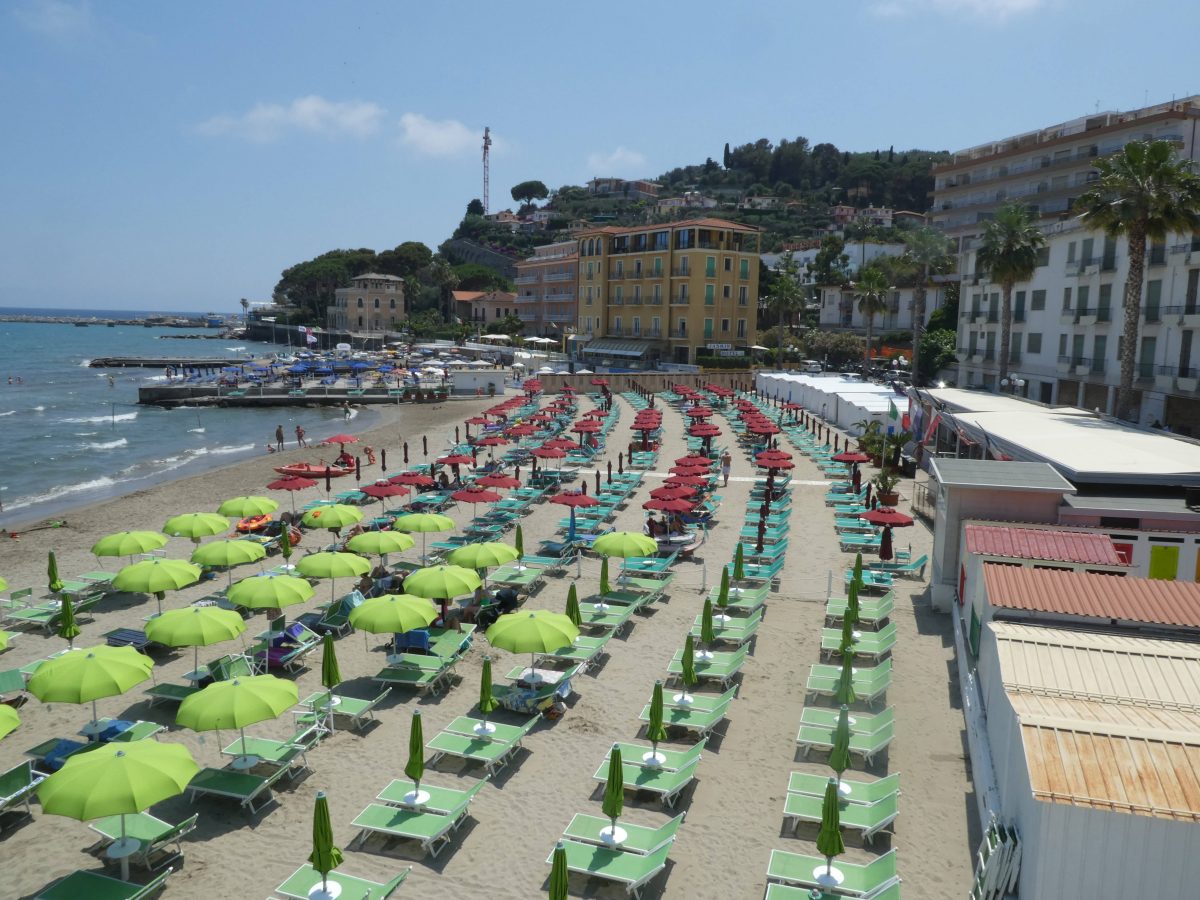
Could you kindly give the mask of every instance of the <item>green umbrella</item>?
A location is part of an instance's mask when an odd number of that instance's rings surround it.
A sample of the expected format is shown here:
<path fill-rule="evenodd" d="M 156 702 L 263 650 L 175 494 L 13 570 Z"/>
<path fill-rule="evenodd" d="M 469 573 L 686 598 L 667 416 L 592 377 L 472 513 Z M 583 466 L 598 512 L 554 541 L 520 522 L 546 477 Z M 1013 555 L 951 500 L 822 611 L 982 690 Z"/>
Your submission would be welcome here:
<path fill-rule="evenodd" d="M 518 561 L 524 556 L 524 549 L 523 528 L 521 524 L 517 524 L 514 537 L 514 546 L 518 554 Z"/>
<path fill-rule="evenodd" d="M 647 728 L 647 739 L 652 742 L 652 752 L 643 755 L 643 762 L 649 765 L 660 766 L 664 763 L 666 758 L 657 752 L 657 743 L 666 739 L 666 733 L 663 723 L 663 686 L 661 680 L 656 680 L 652 695 L 649 714 L 649 722 Z"/>
<path fill-rule="evenodd" d="M 278 509 L 279 503 L 264 496 L 242 496 L 229 499 L 223 502 L 218 509 L 218 513 L 223 516 L 242 518 L 268 515 Z"/>
<path fill-rule="evenodd" d="M 279 549 L 281 557 L 286 561 L 290 560 L 292 553 L 292 546 L 289 526 L 285 526 L 281 528 L 279 540 Z"/>
<path fill-rule="evenodd" d="M 329 551 L 307 554 L 297 564 L 297 570 L 305 576 L 330 579 L 331 587 L 331 603 L 335 598 L 335 580 L 340 577 L 358 577 L 370 572 L 371 566 L 368 561 L 353 553 Z"/>
<path fill-rule="evenodd" d="M 844 655 L 853 651 L 853 647 L 856 640 L 856 635 L 854 629 L 853 622 L 850 615 L 843 616 L 839 646 L 839 654 Z"/>
<path fill-rule="evenodd" d="M 311 585 L 303 578 L 294 576 L 271 573 L 264 573 L 242 579 L 232 585 L 226 595 L 231 602 L 249 609 L 281 609 L 291 605 L 305 602 L 313 596 L 314 591 Z"/>
<path fill-rule="evenodd" d="M 622 531 L 614 531 L 601 536 L 593 542 L 592 549 L 597 553 L 606 557 L 628 558 L 654 555 L 658 548 L 657 542 L 649 536 L 634 532 Z"/>
<path fill-rule="evenodd" d="M 59 575 L 57 561 L 54 551 L 49 551 L 48 558 L 47 574 L 49 591 L 56 594 L 62 591 L 64 586 L 62 581 Z"/>
<path fill-rule="evenodd" d="M 129 556 L 132 562 L 132 556 L 152 551 L 163 547 L 169 540 L 163 533 L 148 531 L 123 531 L 106 536 L 92 546 L 91 551 L 96 557 L 110 557 Z"/>
<path fill-rule="evenodd" d="M 851 621 L 852 625 L 857 625 L 859 620 L 860 615 L 859 594 L 860 586 L 858 581 L 852 579 L 848 589 L 847 607 L 843 619 Z"/>
<path fill-rule="evenodd" d="M 390 594 L 368 599 L 350 611 L 349 622 L 355 628 L 375 634 L 391 634 L 395 635 L 428 626 L 437 618 L 437 611 L 428 598 L 406 594 L 396 595 Z"/>
<path fill-rule="evenodd" d="M 842 653 L 841 670 L 839 674 L 838 686 L 835 695 L 837 702 L 841 704 L 850 704 L 856 701 L 856 694 L 852 684 L 853 676 L 852 662 L 853 658 L 853 652 Z"/>
<path fill-rule="evenodd" d="M 407 593 L 431 599 L 447 599 L 472 593 L 482 585 L 480 577 L 474 570 L 452 565 L 441 565 L 421 569 L 408 576 L 404 581 L 404 589 Z"/>
<path fill-rule="evenodd" d="M 235 678 L 231 680 L 215 682 L 184 699 L 177 714 L 177 723 L 196 731 L 208 731 L 233 728 L 239 729 L 242 740 L 242 756 L 235 760 L 234 768 L 250 768 L 257 760 L 246 753 L 244 728 L 248 725 L 275 718 L 298 702 L 298 690 L 295 683 L 268 674 Z"/>
<path fill-rule="evenodd" d="M 329 504 L 320 506 L 310 510 L 303 515 L 302 521 L 305 526 L 316 528 L 324 528 L 334 531 L 339 530 L 343 527 L 360 522 L 364 518 L 362 510 L 356 507 L 342 504 Z"/>
<path fill-rule="evenodd" d="M 862 553 L 858 552 L 856 555 L 854 567 L 853 566 L 852 582 L 857 584 L 861 587 L 863 584 L 862 570 L 863 572 L 863 562 Z"/>
<path fill-rule="evenodd" d="M 258 542 L 236 539 L 217 540 L 197 547 L 191 556 L 191 562 L 208 567 L 226 567 L 229 586 L 232 586 L 232 566 L 258 561 L 266 557 L 266 549 Z"/>
<path fill-rule="evenodd" d="M 579 634 L 579 630 L 566 615 L 543 610 L 523 611 L 503 615 L 485 632 L 490 645 L 514 652 L 527 652 L 531 653 L 530 676 L 528 680 L 535 682 L 539 679 L 534 669 L 533 661 L 537 653 L 546 653 L 571 645 Z"/>
<path fill-rule="evenodd" d="M 404 803 L 418 806 L 429 800 L 429 793 L 420 791 L 420 783 L 424 770 L 424 754 L 422 721 L 420 710 L 414 709 L 412 715 L 409 740 L 409 757 L 404 769 L 405 775 L 414 782 L 414 789 L 403 796 Z"/>
<path fill-rule="evenodd" d="M 459 547 L 450 553 L 447 558 L 449 563 L 466 568 L 478 570 L 499 566 L 517 559 L 520 555 L 514 547 L 498 542 L 480 542 Z"/>
<path fill-rule="evenodd" d="M 218 534 L 228 531 L 230 527 L 229 519 L 221 515 L 209 513 L 193 513 L 176 516 L 167 520 L 162 529 L 163 532 L 172 536 L 180 536 L 189 537 L 195 543 L 199 543 L 201 538 Z"/>
<path fill-rule="evenodd" d="M 693 697 L 688 694 L 688 689 L 694 687 L 698 682 L 694 666 L 695 656 L 693 635 L 689 632 L 686 637 L 681 666 L 681 680 L 683 684 L 683 691 L 673 698 L 674 702 L 684 704 L 693 702 Z"/>
<path fill-rule="evenodd" d="M 567 900 L 569 888 L 569 872 L 564 841 L 558 840 L 553 855 L 552 866 L 549 884 L 549 900 Z"/>
<path fill-rule="evenodd" d="M 732 580 L 739 583 L 745 579 L 744 558 L 744 550 L 743 546 L 740 542 L 736 548 L 733 567 Z"/>
<path fill-rule="evenodd" d="M 332 633 L 328 632 L 323 636 L 322 645 L 321 683 L 329 690 L 326 700 L 326 707 L 331 713 L 329 717 L 331 730 L 333 725 L 333 717 L 332 712 L 334 704 L 333 692 L 342 681 Z"/>
<path fill-rule="evenodd" d="M 727 615 L 726 610 L 728 603 L 730 587 L 730 579 L 728 567 L 722 567 L 720 584 L 717 601 L 717 606 L 721 612 L 717 615 L 722 623 L 726 622 L 731 618 Z"/>
<path fill-rule="evenodd" d="M 313 850 L 308 859 L 313 869 L 322 875 L 321 890 L 309 892 L 309 900 L 332 900 L 336 895 L 328 890 L 327 875 L 343 862 L 342 852 L 333 843 L 332 828 L 326 795 L 324 791 L 318 791 L 315 802 L 313 825 Z"/>
<path fill-rule="evenodd" d="M 832 858 L 844 853 L 844 845 L 840 829 L 840 799 L 837 779 L 831 777 L 826 786 L 822 807 L 822 819 L 816 842 L 818 852 L 827 858 L 827 871 L 817 879 L 822 885 L 831 886 L 841 882 L 840 876 L 835 876 L 832 866 Z"/>
<path fill-rule="evenodd" d="M 851 763 L 849 746 L 850 738 L 849 708 L 844 704 L 840 707 L 837 726 L 834 731 L 832 748 L 829 757 L 829 763 L 832 769 L 840 775 L 849 768 Z"/>
<path fill-rule="evenodd" d="M 92 648 L 78 648 L 43 662 L 29 680 L 28 691 L 44 702 L 91 703 L 93 711 L 92 730 L 99 731 L 96 699 L 119 695 L 151 677 L 152 660 L 130 647 L 97 646 Z"/>
<path fill-rule="evenodd" d="M 599 590 L 601 595 L 605 596 L 612 591 L 609 581 L 608 557 L 603 557 L 600 572 L 600 581 Z"/>
<path fill-rule="evenodd" d="M 454 520 L 445 515 L 429 513 L 411 513 L 399 516 L 393 521 L 393 529 L 401 532 L 422 534 L 422 560 L 426 560 L 426 534 L 455 530 Z"/>
<path fill-rule="evenodd" d="M 713 628 L 713 614 L 711 601 L 706 597 L 702 610 L 700 639 L 702 648 L 697 655 L 702 660 L 712 660 L 712 653 L 709 649 L 716 640 Z"/>
<path fill-rule="evenodd" d="M 573 581 L 568 590 L 565 612 L 565 614 L 577 628 L 581 623 L 582 619 L 575 585 Z"/>
<path fill-rule="evenodd" d="M 201 573 L 200 568 L 190 562 L 174 559 L 149 559 L 128 565 L 121 569 L 112 582 L 112 587 L 118 591 L 136 592 L 160 595 L 167 590 L 178 590 L 193 584 L 199 580 Z M 158 596 L 160 614 L 162 596 Z"/>
<path fill-rule="evenodd" d="M 7 648 L 9 643 L 9 633 L 4 631 L 0 631 L 0 650 L 3 650 Z M 0 588 L 1 591 L 4 588 Z"/>
<path fill-rule="evenodd" d="M 172 647 L 194 646 L 194 671 L 199 672 L 198 657 L 198 647 L 233 639 L 245 631 L 245 623 L 239 613 L 214 606 L 191 606 L 180 609 L 169 610 L 153 618 L 146 624 L 145 633 L 149 640 Z"/>
<path fill-rule="evenodd" d="M 622 757 L 619 745 L 614 743 L 610 751 L 608 772 L 602 802 L 602 812 L 611 820 L 611 826 L 600 830 L 600 837 L 606 844 L 619 845 L 626 837 L 625 832 L 617 826 L 617 820 L 623 811 L 624 790 Z"/>
<path fill-rule="evenodd" d="M 69 595 L 62 595 L 61 600 L 61 610 L 58 635 L 68 641 L 69 648 L 73 650 L 73 640 L 82 632 L 76 621 L 73 603 Z"/>
<path fill-rule="evenodd" d="M 134 851 L 141 842 L 125 838 L 125 815 L 138 813 L 163 800 L 182 794 L 199 769 L 187 748 L 182 745 L 152 740 L 103 744 L 69 757 L 62 769 L 46 778 L 38 787 L 38 798 L 44 812 L 85 821 L 115 815 L 121 816 L 121 838 L 116 846 L 117 851 Z M 121 876 L 128 880 L 128 852 L 122 859 Z"/>
<path fill-rule="evenodd" d="M 475 726 L 474 730 L 477 734 L 484 735 L 495 732 L 495 726 L 487 723 L 487 716 L 498 707 L 499 703 L 492 694 L 492 678 L 491 657 L 485 655 L 481 672 L 480 693 L 478 704 L 479 709 L 483 717 L 483 721 Z"/>
<path fill-rule="evenodd" d="M 0 739 L 6 736 L 17 728 L 21 724 L 17 711 L 12 707 L 5 704 L 0 704 Z"/>
<path fill-rule="evenodd" d="M 378 555 L 384 557 L 390 553 L 399 553 L 411 548 L 415 545 L 414 540 L 406 533 L 394 531 L 369 531 L 355 536 L 349 539 L 345 545 L 348 550 L 361 554 Z"/>
<path fill-rule="evenodd" d="M 2 577 L 0 577 L 0 591 L 6 590 L 8 588 L 8 584 L 6 580 Z"/>

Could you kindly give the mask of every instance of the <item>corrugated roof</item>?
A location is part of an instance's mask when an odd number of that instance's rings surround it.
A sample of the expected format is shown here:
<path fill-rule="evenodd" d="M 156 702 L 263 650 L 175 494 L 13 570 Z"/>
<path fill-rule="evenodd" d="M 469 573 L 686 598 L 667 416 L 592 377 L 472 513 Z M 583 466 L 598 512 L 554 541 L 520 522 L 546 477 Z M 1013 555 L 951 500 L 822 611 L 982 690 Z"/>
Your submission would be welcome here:
<path fill-rule="evenodd" d="M 983 570 L 988 602 L 997 607 L 1188 628 L 1200 628 L 1200 583 L 1138 578 L 1113 574 L 1097 574 L 1057 569 L 1042 569 L 996 563 L 984 563 Z"/>
<path fill-rule="evenodd" d="M 1023 491 L 1043 491 L 1069 493 L 1076 489 L 1054 467 L 1046 463 L 1030 462 L 944 458 L 931 459 L 931 466 L 938 481 L 945 485 L 967 487 L 998 488 Z"/>
<path fill-rule="evenodd" d="M 1098 565 L 1123 565 L 1121 558 L 1108 535 L 1102 534 L 1005 526 L 968 524 L 965 529 L 967 547 L 970 552 L 985 555 L 1034 560 L 1047 560 Z"/>

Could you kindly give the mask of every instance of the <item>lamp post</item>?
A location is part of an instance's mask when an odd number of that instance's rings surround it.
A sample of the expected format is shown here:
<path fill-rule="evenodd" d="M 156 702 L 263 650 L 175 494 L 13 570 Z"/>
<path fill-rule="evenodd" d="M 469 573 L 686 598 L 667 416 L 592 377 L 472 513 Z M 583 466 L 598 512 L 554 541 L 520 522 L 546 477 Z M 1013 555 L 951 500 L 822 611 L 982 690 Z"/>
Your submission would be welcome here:
<path fill-rule="evenodd" d="M 1016 376 L 1001 379 L 1001 385 L 1002 389 L 1015 395 L 1023 395 L 1026 384 L 1025 380 Z"/>

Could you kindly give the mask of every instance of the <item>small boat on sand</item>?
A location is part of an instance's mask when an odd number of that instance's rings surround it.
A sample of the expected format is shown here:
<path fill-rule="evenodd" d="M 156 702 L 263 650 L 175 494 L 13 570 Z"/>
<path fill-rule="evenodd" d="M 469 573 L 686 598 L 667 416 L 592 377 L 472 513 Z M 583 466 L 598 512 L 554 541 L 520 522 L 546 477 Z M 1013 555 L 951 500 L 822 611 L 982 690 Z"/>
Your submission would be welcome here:
<path fill-rule="evenodd" d="M 304 477 L 314 479 L 322 479 L 326 477 L 340 477 L 354 473 L 354 469 L 335 465 L 319 465 L 304 463 L 296 463 L 274 468 L 274 471 L 284 475 Z"/>

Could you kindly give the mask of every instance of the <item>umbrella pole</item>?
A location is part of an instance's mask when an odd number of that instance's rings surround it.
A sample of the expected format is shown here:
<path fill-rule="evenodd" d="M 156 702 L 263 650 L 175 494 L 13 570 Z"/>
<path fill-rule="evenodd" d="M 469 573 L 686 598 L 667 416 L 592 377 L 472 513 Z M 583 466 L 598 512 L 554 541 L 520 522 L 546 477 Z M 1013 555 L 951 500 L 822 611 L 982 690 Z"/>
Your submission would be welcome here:
<path fill-rule="evenodd" d="M 93 725 L 95 731 L 96 729 L 97 738 L 98 740 L 98 721 L 97 706 L 96 701 L 95 699 L 92 700 L 93 714 Z"/>
<path fill-rule="evenodd" d="M 129 881 L 129 856 L 123 853 L 120 860 L 121 881 Z M 121 822 L 121 835 L 120 842 L 123 851 L 126 838 L 126 817 L 123 812 L 120 816 Z"/>

